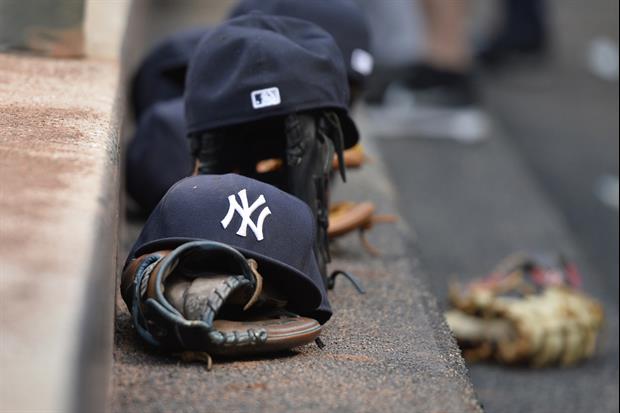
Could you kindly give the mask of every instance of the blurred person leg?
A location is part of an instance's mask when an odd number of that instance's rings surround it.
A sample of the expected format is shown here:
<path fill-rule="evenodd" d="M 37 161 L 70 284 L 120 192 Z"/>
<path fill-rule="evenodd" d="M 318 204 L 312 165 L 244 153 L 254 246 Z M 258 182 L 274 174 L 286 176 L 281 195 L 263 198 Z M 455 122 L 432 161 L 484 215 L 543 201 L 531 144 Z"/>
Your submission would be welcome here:
<path fill-rule="evenodd" d="M 395 81 L 386 89 L 382 108 L 370 111 L 370 116 L 376 116 L 372 124 L 387 130 L 376 130 L 377 135 L 387 137 L 401 136 L 431 138 L 446 138 L 468 143 L 480 141 L 488 135 L 489 122 L 485 113 L 480 109 L 472 72 L 473 55 L 470 43 L 469 29 L 470 17 L 470 0 L 421 0 L 415 3 L 414 12 L 418 13 L 424 27 L 424 52 L 417 56 L 417 62 L 409 67 L 402 77 L 402 82 Z"/>
<path fill-rule="evenodd" d="M 477 58 L 483 65 L 492 66 L 500 64 L 510 57 L 515 56 L 541 56 L 547 49 L 547 23 L 546 6 L 544 0 L 504 0 L 500 24 L 491 38 L 478 52 Z"/>
<path fill-rule="evenodd" d="M 471 72 L 472 62 L 472 51 L 470 47 L 468 24 L 469 20 L 470 0 L 421 0 L 422 10 L 426 18 L 426 52 L 421 62 L 415 64 L 407 77 L 406 86 L 414 91 L 434 90 L 433 102 L 441 106 L 457 106 L 474 105 L 477 101 Z"/>
<path fill-rule="evenodd" d="M 471 52 L 468 37 L 468 29 L 467 25 L 470 2 L 466 0 L 422 0 L 423 10 L 426 16 L 427 38 L 427 46 L 426 59 L 428 63 L 437 67 L 462 71 L 467 70 L 471 64 Z"/>

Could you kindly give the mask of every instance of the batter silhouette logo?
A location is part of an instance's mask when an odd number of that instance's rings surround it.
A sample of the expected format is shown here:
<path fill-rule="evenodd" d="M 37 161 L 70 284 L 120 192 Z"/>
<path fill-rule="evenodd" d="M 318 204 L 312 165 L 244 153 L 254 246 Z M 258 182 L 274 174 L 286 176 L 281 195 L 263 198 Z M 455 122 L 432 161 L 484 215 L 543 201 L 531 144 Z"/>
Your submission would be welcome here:
<path fill-rule="evenodd" d="M 258 90 L 251 92 L 251 99 L 253 108 L 256 109 L 273 106 L 280 105 L 281 101 L 279 90 L 276 86 L 269 88 Z"/>
<path fill-rule="evenodd" d="M 236 213 L 240 215 L 242 221 L 236 234 L 243 237 L 247 237 L 247 229 L 250 228 L 257 240 L 260 241 L 264 239 L 263 232 L 263 227 L 266 217 L 272 213 L 268 206 L 263 207 L 258 216 L 256 223 L 252 220 L 252 214 L 260 207 L 266 203 L 265 197 L 261 194 L 251 205 L 249 205 L 246 188 L 235 194 L 228 196 L 229 206 L 227 214 L 221 221 L 223 228 L 227 229 Z M 241 203 L 237 202 L 237 194 Z"/>

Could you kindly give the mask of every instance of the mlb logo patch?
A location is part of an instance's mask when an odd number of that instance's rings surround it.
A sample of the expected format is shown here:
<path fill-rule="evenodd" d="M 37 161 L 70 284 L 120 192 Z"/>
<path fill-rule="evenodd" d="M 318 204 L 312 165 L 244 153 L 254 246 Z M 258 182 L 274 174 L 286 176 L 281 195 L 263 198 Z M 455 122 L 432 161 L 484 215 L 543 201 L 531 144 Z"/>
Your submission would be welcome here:
<path fill-rule="evenodd" d="M 279 90 L 276 86 L 269 88 L 258 90 L 251 92 L 252 105 L 254 109 L 258 109 L 273 106 L 280 105 L 281 101 Z"/>

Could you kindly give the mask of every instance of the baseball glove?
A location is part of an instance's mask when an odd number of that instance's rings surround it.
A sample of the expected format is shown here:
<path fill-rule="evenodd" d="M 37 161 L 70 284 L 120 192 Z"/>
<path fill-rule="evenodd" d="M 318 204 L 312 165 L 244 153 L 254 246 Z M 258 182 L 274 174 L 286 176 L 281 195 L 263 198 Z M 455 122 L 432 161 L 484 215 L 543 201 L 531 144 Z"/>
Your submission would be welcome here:
<path fill-rule="evenodd" d="M 343 159 L 346 169 L 351 169 L 360 168 L 365 163 L 370 161 L 370 159 L 365 153 L 362 145 L 359 143 L 343 152 Z M 268 173 L 279 170 L 283 167 L 283 160 L 278 158 L 272 158 L 268 159 L 262 160 L 256 164 L 256 172 L 260 174 Z M 333 170 L 338 171 L 340 163 L 337 153 L 333 158 L 332 165 Z"/>
<path fill-rule="evenodd" d="M 344 140 L 342 127 L 337 113 L 329 110 L 294 112 L 283 117 L 274 117 L 211 131 L 190 137 L 192 154 L 195 159 L 195 174 L 216 174 L 234 172 L 271 184 L 295 196 L 305 202 L 311 209 L 316 219 L 316 240 L 314 249 L 320 270 L 327 283 L 327 264 L 331 259 L 329 254 L 327 229 L 328 225 L 328 188 L 334 155 L 340 160 L 338 170 L 343 180 L 347 180 L 343 158 Z"/>
<path fill-rule="evenodd" d="M 365 153 L 362 145 L 359 143 L 354 146 L 344 151 L 343 158 L 344 164 L 347 169 L 356 168 L 360 168 L 362 165 L 370 160 Z M 332 166 L 334 170 L 338 170 L 340 165 L 338 156 L 334 156 Z"/>
<path fill-rule="evenodd" d="M 548 266 L 524 256 L 513 256 L 506 260 L 488 277 L 476 280 L 465 287 L 458 284 L 451 284 L 449 293 L 450 301 L 454 308 L 445 314 L 448 323 L 464 353 L 465 358 L 471 361 L 487 359 L 507 364 L 525 364 L 535 367 L 551 365 L 570 365 L 592 356 L 596 349 L 597 336 L 603 322 L 603 310 L 599 303 L 579 291 L 580 277 L 574 265 L 561 260 L 561 266 Z"/>
<path fill-rule="evenodd" d="M 329 217 L 328 235 L 330 239 L 339 237 L 349 233 L 355 230 L 359 230 L 360 237 L 362 244 L 369 253 L 376 256 L 380 255 L 380 252 L 373 246 L 367 240 L 365 232 L 377 223 L 386 222 L 395 222 L 397 218 L 393 215 L 379 215 L 375 214 L 375 207 L 373 203 L 368 201 L 357 203 L 345 201 L 343 202 L 334 203 L 330 206 Z"/>
<path fill-rule="evenodd" d="M 258 272 L 257 263 L 251 259 L 247 260 L 239 251 L 227 245 L 210 241 L 187 242 L 174 250 L 159 251 L 144 255 L 132 261 L 123 272 L 121 290 L 132 315 L 134 324 L 141 337 L 152 346 L 176 353 L 186 360 L 202 359 L 211 367 L 211 356 L 233 356 L 276 352 L 309 343 L 318 338 L 322 327 L 317 320 L 298 316 L 286 310 L 287 298 L 277 290 L 277 286 L 266 283 Z"/>

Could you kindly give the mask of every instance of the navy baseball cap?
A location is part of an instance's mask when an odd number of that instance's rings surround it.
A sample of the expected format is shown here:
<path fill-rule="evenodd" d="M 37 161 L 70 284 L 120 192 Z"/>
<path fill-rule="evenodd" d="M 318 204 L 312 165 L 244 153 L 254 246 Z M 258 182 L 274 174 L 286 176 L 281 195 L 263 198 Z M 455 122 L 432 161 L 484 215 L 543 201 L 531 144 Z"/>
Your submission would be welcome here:
<path fill-rule="evenodd" d="M 173 184 L 185 177 L 191 175 L 193 168 L 193 160 L 190 150 L 190 143 L 186 136 L 184 113 L 184 105 L 181 97 L 171 100 L 157 103 L 148 109 L 139 121 L 134 138 L 130 142 L 127 148 L 127 154 L 125 167 L 126 187 L 129 194 L 144 210 L 149 212 L 153 210 L 159 201 Z"/>
<path fill-rule="evenodd" d="M 341 53 L 330 34 L 313 23 L 299 19 L 253 12 L 227 21 L 211 31 L 201 40 L 190 62 L 186 81 L 185 106 L 188 135 L 197 134 L 207 131 L 301 111 L 321 109 L 333 109 L 339 116 L 344 133 L 345 147 L 350 147 L 357 143 L 359 136 L 356 126 L 348 114 L 349 90 L 345 65 Z"/>
<path fill-rule="evenodd" d="M 315 235 L 315 220 L 309 207 L 302 201 L 268 184 L 236 174 L 204 175 L 188 177 L 178 182 L 166 193 L 149 218 L 128 257 L 125 266 L 133 259 L 147 253 L 174 248 L 186 242 L 201 239 L 225 243 L 240 251 L 245 257 L 255 259 L 258 264 L 258 270 L 265 279 L 273 281 L 289 298 L 289 309 L 301 315 L 309 316 L 323 323 L 331 317 L 331 311 L 326 292 L 313 250 Z"/>
<path fill-rule="evenodd" d="M 370 52 L 371 39 L 369 25 L 366 16 L 356 2 L 352 0 L 241 0 L 231 12 L 229 17 L 235 17 L 255 11 L 259 11 L 268 14 L 293 17 L 307 20 L 318 25 L 332 35 L 342 53 L 347 68 L 349 80 L 361 83 L 372 73 L 374 60 Z"/>
<path fill-rule="evenodd" d="M 136 118 L 140 118 L 146 109 L 157 102 L 174 98 L 182 97 L 183 94 L 188 63 L 201 38 L 208 32 L 209 28 L 199 27 L 177 32 L 165 38 L 155 45 L 144 59 L 132 79 L 130 93 L 133 110 Z"/>

